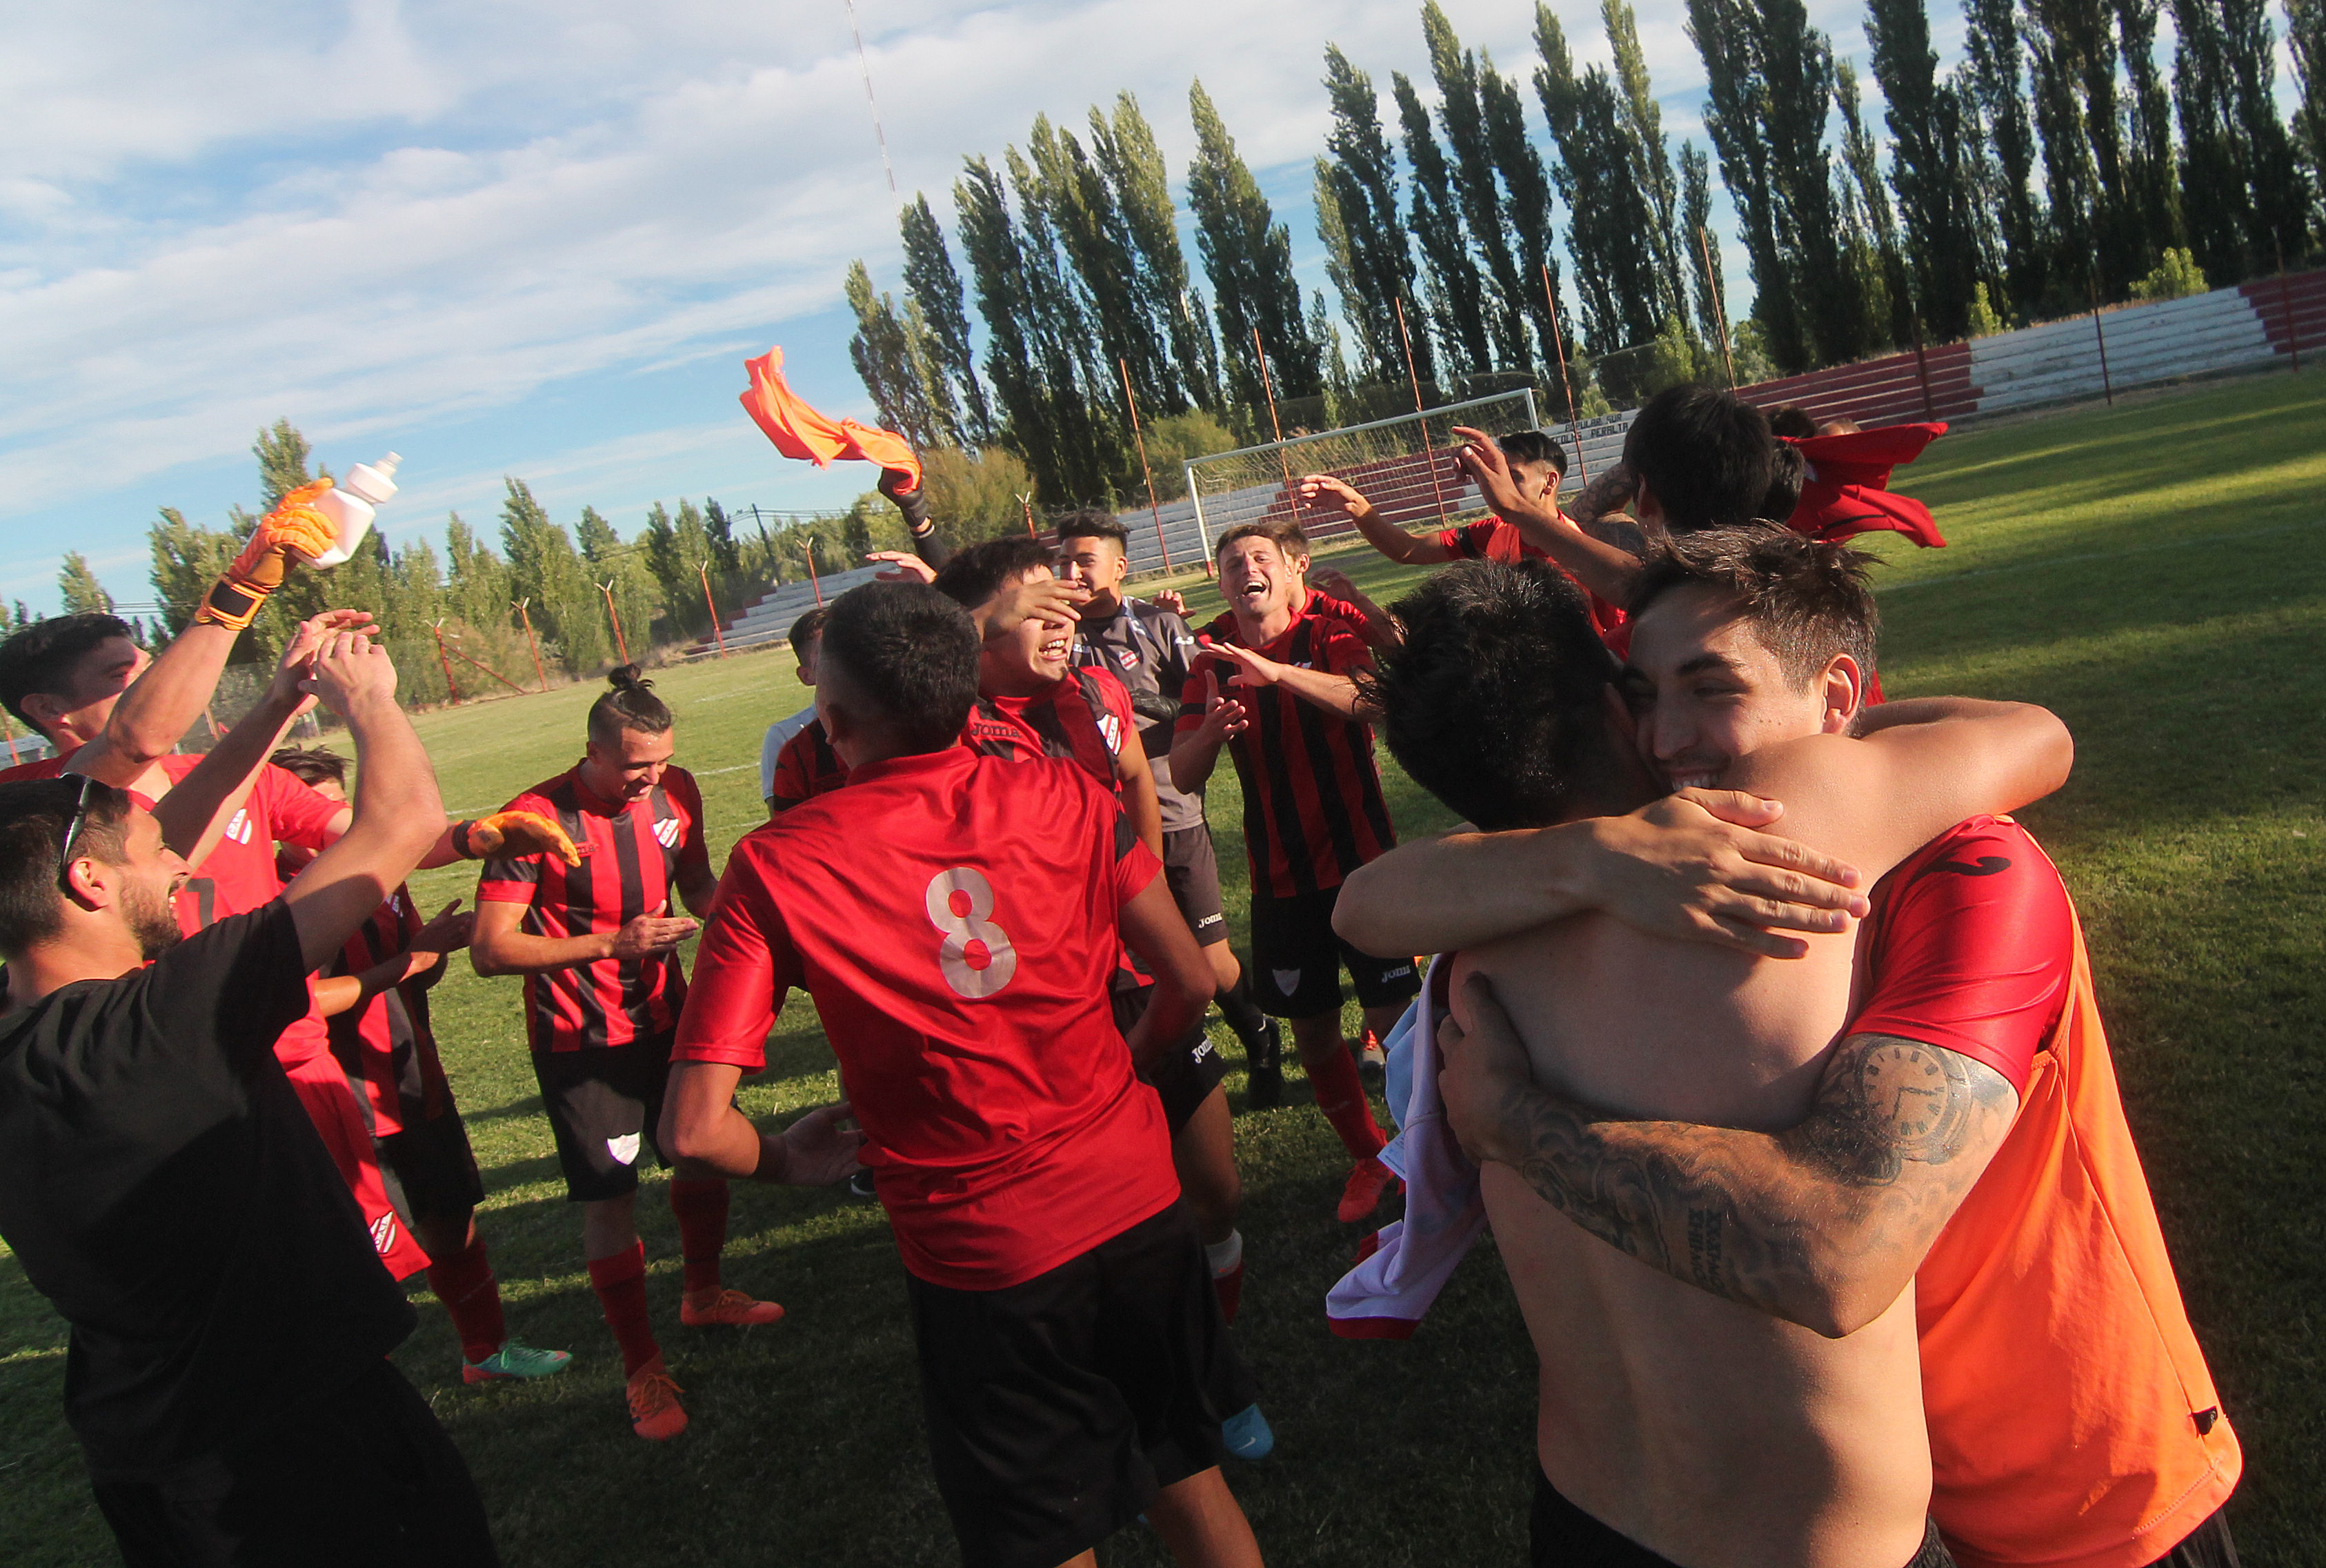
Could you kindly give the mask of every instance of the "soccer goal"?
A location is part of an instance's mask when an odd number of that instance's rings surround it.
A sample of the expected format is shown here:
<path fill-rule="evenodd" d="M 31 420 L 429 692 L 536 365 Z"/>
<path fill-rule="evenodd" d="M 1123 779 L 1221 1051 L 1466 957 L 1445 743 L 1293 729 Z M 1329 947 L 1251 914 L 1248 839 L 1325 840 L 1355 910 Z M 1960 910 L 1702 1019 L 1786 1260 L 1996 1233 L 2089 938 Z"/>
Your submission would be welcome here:
<path fill-rule="evenodd" d="M 1366 496 L 1384 518 L 1404 528 L 1426 522 L 1443 527 L 1484 507 L 1478 491 L 1447 456 L 1454 425 L 1470 425 L 1497 435 L 1539 427 L 1534 390 L 1522 388 L 1414 413 L 1190 460 L 1183 465 L 1204 553 L 1226 529 L 1252 521 L 1297 520 L 1313 540 L 1350 533 L 1354 527 L 1338 508 L 1303 505 L 1296 491 L 1306 473 L 1329 472 Z"/>

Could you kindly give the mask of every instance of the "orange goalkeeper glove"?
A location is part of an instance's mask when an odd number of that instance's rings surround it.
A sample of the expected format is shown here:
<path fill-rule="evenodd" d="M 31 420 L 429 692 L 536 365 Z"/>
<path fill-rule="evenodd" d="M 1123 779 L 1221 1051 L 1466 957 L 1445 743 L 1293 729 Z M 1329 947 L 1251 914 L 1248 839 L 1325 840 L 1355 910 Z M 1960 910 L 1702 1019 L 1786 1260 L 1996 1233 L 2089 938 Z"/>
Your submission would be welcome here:
<path fill-rule="evenodd" d="M 529 811 L 506 811 L 460 825 L 454 838 L 464 858 L 481 859 L 495 855 L 514 856 L 535 854 L 555 854 L 570 867 L 579 867 L 582 857 L 571 838 L 555 820 Z"/>
<path fill-rule="evenodd" d="M 267 597 L 282 583 L 293 552 L 312 557 L 328 551 L 336 540 L 337 527 L 311 504 L 333 486 L 327 478 L 290 492 L 256 526 L 240 555 L 205 597 L 193 620 L 216 624 L 238 631 L 249 626 Z"/>

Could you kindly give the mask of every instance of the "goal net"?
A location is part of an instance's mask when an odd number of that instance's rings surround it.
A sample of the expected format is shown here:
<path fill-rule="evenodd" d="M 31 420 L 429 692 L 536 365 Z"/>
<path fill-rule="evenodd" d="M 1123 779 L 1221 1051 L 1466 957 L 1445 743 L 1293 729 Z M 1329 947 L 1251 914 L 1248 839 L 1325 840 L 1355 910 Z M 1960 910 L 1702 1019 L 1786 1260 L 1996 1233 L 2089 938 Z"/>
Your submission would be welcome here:
<path fill-rule="evenodd" d="M 1225 530 L 1248 522 L 1297 521 L 1313 540 L 1353 532 L 1354 525 L 1337 507 L 1301 503 L 1296 489 L 1304 474 L 1330 473 L 1366 497 L 1383 518 L 1401 527 L 1443 527 L 1484 509 L 1479 492 L 1447 455 L 1455 425 L 1473 426 L 1497 436 L 1539 426 L 1533 389 L 1522 388 L 1415 413 L 1186 461 L 1187 490 L 1205 555 Z M 1556 429 L 1553 433 L 1572 449 L 1571 437 Z"/>

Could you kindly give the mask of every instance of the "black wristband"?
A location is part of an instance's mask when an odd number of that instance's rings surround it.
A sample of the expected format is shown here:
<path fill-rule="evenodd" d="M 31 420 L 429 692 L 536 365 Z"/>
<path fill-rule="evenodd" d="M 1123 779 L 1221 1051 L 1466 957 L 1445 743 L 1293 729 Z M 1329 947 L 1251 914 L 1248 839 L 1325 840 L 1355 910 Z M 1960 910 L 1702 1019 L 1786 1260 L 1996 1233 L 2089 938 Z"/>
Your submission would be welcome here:
<path fill-rule="evenodd" d="M 473 850 L 470 841 L 470 830 L 474 826 L 473 820 L 463 820 L 455 824 L 452 832 L 453 846 L 459 858 L 465 860 L 474 860 L 479 858 Z"/>

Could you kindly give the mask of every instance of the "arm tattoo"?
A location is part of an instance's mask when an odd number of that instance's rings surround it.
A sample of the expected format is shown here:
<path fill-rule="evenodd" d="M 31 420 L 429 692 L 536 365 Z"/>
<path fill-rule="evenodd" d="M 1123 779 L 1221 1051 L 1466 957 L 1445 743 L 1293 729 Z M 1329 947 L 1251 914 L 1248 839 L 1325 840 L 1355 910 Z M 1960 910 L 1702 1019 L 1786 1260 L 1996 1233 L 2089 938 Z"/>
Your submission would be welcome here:
<path fill-rule="evenodd" d="M 1837 1283 L 1876 1273 L 1903 1283 L 2010 1125 L 2017 1097 L 2000 1073 L 1961 1054 L 1896 1036 L 1868 1034 L 1847 1038 L 1828 1059 L 1812 1112 L 1794 1129 L 1773 1134 L 1677 1123 L 1614 1120 L 1529 1083 L 1512 1087 L 1503 1115 L 1526 1133 L 1517 1170 L 1537 1194 L 1585 1230 L 1646 1265 L 1702 1289 L 1780 1316 L 1793 1317 Z"/>

